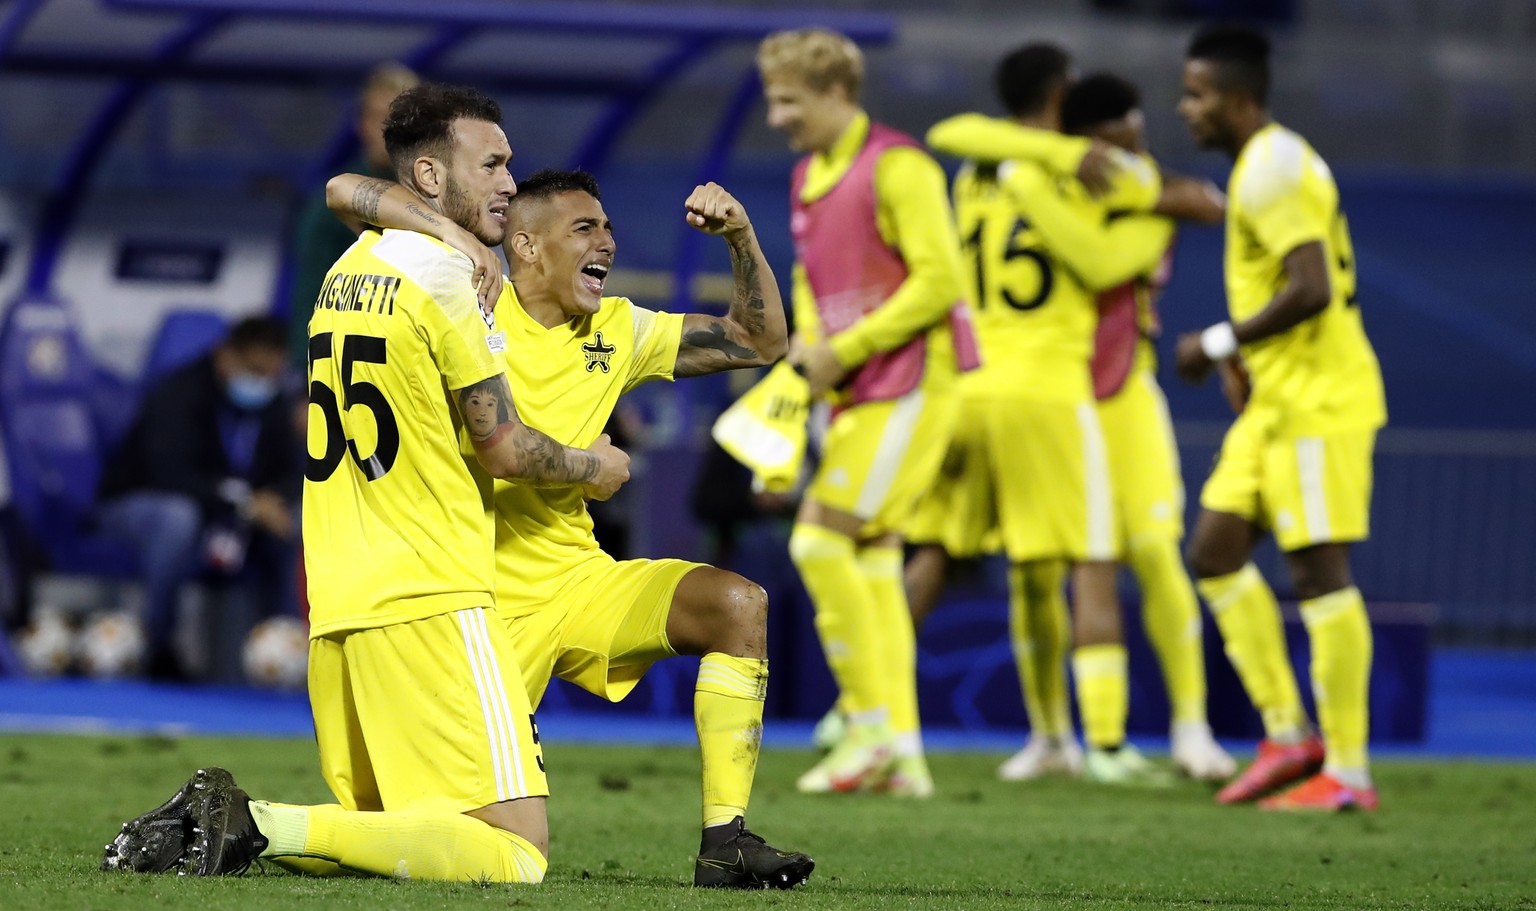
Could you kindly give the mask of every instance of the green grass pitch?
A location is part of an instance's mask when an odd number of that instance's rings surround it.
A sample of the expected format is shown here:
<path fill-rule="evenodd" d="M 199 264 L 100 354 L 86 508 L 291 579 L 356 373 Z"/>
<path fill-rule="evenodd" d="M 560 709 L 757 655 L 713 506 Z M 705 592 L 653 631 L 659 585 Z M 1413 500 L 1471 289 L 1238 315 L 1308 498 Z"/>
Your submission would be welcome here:
<path fill-rule="evenodd" d="M 992 777 L 999 755 L 957 754 L 932 757 L 940 795 L 921 804 L 867 796 L 812 798 L 795 794 L 791 782 L 811 759 L 809 752 L 771 751 L 763 757 L 749 822 L 773 844 L 812 853 L 818 865 L 808 887 L 788 893 L 727 893 L 691 890 L 691 858 L 697 842 L 697 754 L 685 748 L 545 745 L 551 780 L 552 861 L 545 884 L 535 887 L 302 878 L 274 872 L 208 880 L 98 873 L 101 850 L 120 822 L 160 802 L 200 764 L 226 765 L 249 792 L 274 799 L 318 803 L 329 799 L 307 740 L 0 735 L 0 909 L 26 909 L 399 909 L 858 908 L 1012 909 L 1231 908 L 1243 909 L 1536 908 L 1536 765 L 1385 761 L 1376 766 L 1385 806 L 1376 814 L 1322 818 L 1281 816 L 1213 805 L 1207 789 L 1191 782 L 1169 791 L 1117 791 L 1066 780 L 1011 786 Z"/>

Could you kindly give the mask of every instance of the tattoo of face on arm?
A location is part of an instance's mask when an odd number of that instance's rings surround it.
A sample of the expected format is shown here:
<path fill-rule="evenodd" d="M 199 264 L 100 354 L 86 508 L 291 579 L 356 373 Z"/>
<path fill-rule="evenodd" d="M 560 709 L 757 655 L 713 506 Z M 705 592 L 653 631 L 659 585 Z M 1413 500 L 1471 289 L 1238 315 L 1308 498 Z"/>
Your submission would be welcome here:
<path fill-rule="evenodd" d="M 352 208 L 363 221 L 374 225 L 378 225 L 378 206 L 381 198 L 393 184 L 387 181 L 371 178 L 363 180 L 354 191 L 352 202 Z"/>
<path fill-rule="evenodd" d="M 566 447 L 544 433 L 514 419 L 515 407 L 506 374 L 500 374 L 458 391 L 459 402 L 467 430 L 476 447 L 483 450 L 493 447 L 509 436 L 520 466 L 519 480 L 534 486 L 566 486 L 583 484 L 597 477 L 601 465 L 596 455 L 586 450 Z"/>
<path fill-rule="evenodd" d="M 475 442 L 482 443 L 492 440 L 504 425 L 510 425 L 512 417 L 510 388 L 505 374 L 500 374 L 463 389 L 459 393 L 460 405 L 468 432 Z"/>

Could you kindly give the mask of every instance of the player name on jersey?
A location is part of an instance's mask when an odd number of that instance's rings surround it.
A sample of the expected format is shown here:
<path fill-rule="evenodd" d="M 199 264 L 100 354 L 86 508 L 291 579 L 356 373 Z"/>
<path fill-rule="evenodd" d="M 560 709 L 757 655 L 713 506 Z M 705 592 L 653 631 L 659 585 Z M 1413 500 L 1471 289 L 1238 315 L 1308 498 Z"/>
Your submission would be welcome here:
<path fill-rule="evenodd" d="M 316 308 L 343 311 L 357 311 L 393 315 L 396 297 L 400 289 L 401 279 L 395 276 L 373 274 L 337 272 L 328 277 L 317 299 Z"/>

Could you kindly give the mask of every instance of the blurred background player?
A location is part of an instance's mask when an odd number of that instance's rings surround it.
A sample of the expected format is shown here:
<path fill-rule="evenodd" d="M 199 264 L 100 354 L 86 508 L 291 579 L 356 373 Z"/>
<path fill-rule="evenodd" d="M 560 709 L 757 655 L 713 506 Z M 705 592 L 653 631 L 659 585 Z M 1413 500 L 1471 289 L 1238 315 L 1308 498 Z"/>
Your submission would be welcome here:
<path fill-rule="evenodd" d="M 1157 362 L 1154 341 L 1161 331 L 1156 301 L 1172 270 L 1173 248 L 1171 242 L 1156 270 L 1101 293 L 1092 369 L 1098 412 L 1107 447 L 1124 563 L 1131 571 L 1142 595 L 1141 612 L 1145 632 L 1159 659 L 1170 705 L 1172 758 L 1179 769 L 1195 779 L 1221 781 L 1233 776 L 1236 763 L 1214 740 L 1207 718 L 1203 639 L 1199 604 L 1182 557 L 1184 494 L 1173 428 L 1164 395 L 1155 377 Z M 1116 75 L 1101 72 L 1076 82 L 1063 100 L 1061 120 L 1066 133 L 1093 137 L 1145 158 L 1145 122 L 1136 86 Z M 1220 191 L 1208 185 L 1205 221 L 1217 224 L 1224 214 Z M 1198 193 L 1188 195 L 1198 205 Z"/>
<path fill-rule="evenodd" d="M 815 863 L 805 854 L 776 851 L 743 827 L 761 741 L 767 678 L 767 599 L 762 587 L 734 573 L 683 560 L 616 560 L 600 548 L 581 488 L 498 483 L 494 493 L 497 569 L 497 612 L 512 634 L 531 704 L 536 709 L 554 675 L 615 703 L 629 694 L 654 661 L 681 654 L 702 655 L 695 691 L 695 718 L 702 759 L 703 829 L 695 885 L 790 888 L 804 883 Z M 617 244 L 595 180 L 583 171 L 541 171 L 524 181 L 508 210 L 507 258 L 513 270 L 494 311 L 505 336 L 508 376 L 523 419 L 571 446 L 598 440 L 622 393 L 650 380 L 697 376 L 773 363 L 787 350 L 787 327 L 780 293 L 743 206 L 718 185 L 698 186 L 685 202 L 686 219 L 697 229 L 723 237 L 730 249 L 735 287 L 726 317 L 656 312 L 602 293 Z M 499 260 L 475 236 L 457 226 L 425 222 L 414 197 L 390 183 L 372 216 L 376 224 L 421 227 L 482 260 L 487 274 L 501 287 Z M 332 181 L 333 199 L 341 215 L 356 217 L 349 200 L 382 182 L 347 174 Z"/>
<path fill-rule="evenodd" d="M 429 880 L 541 882 L 547 865 L 548 839 L 543 762 L 510 634 L 494 615 L 494 536 L 481 494 L 489 475 L 543 485 L 577 486 L 595 498 L 607 497 L 628 477 L 627 456 L 600 441 L 587 451 L 566 448 L 518 421 L 500 352 L 505 339 L 479 305 L 469 260 L 422 233 L 369 231 L 332 267 L 310 323 L 310 444 L 302 512 L 312 607 L 309 690 L 323 775 L 337 803 L 305 807 L 251 800 L 223 769 L 202 769 L 167 803 L 128 823 L 107 849 L 103 868 L 219 875 L 243 872 L 259 855 L 316 876 L 351 872 Z M 511 154 L 495 101 L 471 89 L 425 84 L 396 98 L 385 132 L 398 178 L 425 200 L 433 219 L 451 219 L 487 244 L 501 243 L 514 184 L 507 167 Z M 458 435 L 470 396 L 494 392 L 500 420 L 493 427 L 469 431 L 475 458 L 461 457 Z M 366 218 L 377 196 L 360 193 L 358 211 Z"/>
<path fill-rule="evenodd" d="M 308 197 L 297 218 L 292 253 L 293 272 L 289 289 L 289 317 L 294 365 L 302 372 L 308 368 L 308 323 L 323 281 L 334 262 L 352 245 L 361 229 L 359 224 L 339 221 L 327 207 L 323 189 Z M 357 153 L 348 169 L 361 171 L 373 177 L 389 179 L 394 173 L 383 134 L 391 103 L 402 92 L 419 84 L 419 77 L 410 69 L 398 63 L 385 63 L 371 70 L 358 96 L 354 124 Z"/>
<path fill-rule="evenodd" d="M 174 644 L 181 590 L 194 578 L 214 570 L 235 579 L 238 593 L 255 601 L 257 615 L 298 614 L 297 577 L 298 532 L 296 514 L 304 475 L 291 401 L 282 391 L 287 342 L 284 325 L 268 317 L 251 317 L 238 322 L 211 352 L 162 377 L 149 389 L 127 434 L 105 465 L 99 491 L 101 528 L 134 548 L 143 591 L 147 674 L 162 680 L 185 680 L 190 674 Z"/>
<path fill-rule="evenodd" d="M 1080 763 L 1061 664 L 1070 644 L 1080 712 L 1090 749 L 1082 770 L 1092 780 L 1118 784 L 1161 784 L 1167 777 L 1125 741 L 1128 675 L 1117 589 L 1119 541 L 1107 450 L 1096 410 L 1089 367 L 1097 318 L 1096 293 L 1153 271 L 1172 237 L 1169 220 L 1142 214 L 1108 220 L 1109 203 L 1093 198 L 1072 173 L 1031 159 L 1011 159 L 988 139 L 994 129 L 971 129 L 963 118 L 936 125 L 928 135 L 930 146 L 967 158 L 954 186 L 956 216 L 973 268 L 983 360 L 982 370 L 964 380 L 966 450 L 958 461 L 975 469 L 950 479 L 949 502 L 928 504 L 940 517 L 927 524 L 961 553 L 975 553 L 994 521 L 1010 564 L 1010 617 L 1015 653 L 1031 724 L 1031 742 L 999 774 L 1026 778 L 1047 770 L 1075 771 Z M 1053 44 L 1030 44 L 1005 55 L 994 72 L 997 95 L 1017 126 L 1060 132 L 1062 101 L 1071 84 L 1069 56 Z M 1155 168 L 1126 155 L 1128 209 L 1151 210 L 1162 190 Z M 1069 565 L 1073 571 L 1073 630 L 1069 631 L 1063 589 Z"/>
<path fill-rule="evenodd" d="M 1272 120 L 1268 110 L 1269 44 L 1263 35 L 1243 28 L 1217 25 L 1197 33 L 1188 50 L 1180 111 L 1197 141 L 1236 159 L 1229 181 L 1224 271 L 1230 320 L 1179 338 L 1176 365 L 1185 378 L 1201 382 L 1215 365 L 1240 354 L 1251 378 L 1251 397 L 1229 431 L 1200 498 L 1202 509 L 1189 545 L 1189 561 L 1248 694 L 1263 716 L 1266 734 L 1254 764 L 1217 796 L 1224 803 L 1252 800 L 1301 778 L 1301 784 L 1260 803 L 1268 809 L 1374 809 L 1379 802 L 1367 766 L 1368 694 L 1373 637 L 1364 601 L 1349 572 L 1349 545 L 1368 537 L 1374 439 L 1387 417 L 1380 369 L 1360 319 L 1352 242 L 1331 170 L 1303 138 Z M 1312 733 L 1298 694 L 1274 595 L 1250 559 L 1255 543 L 1271 530 L 1283 552 L 1311 643 L 1313 688 L 1327 754 Z"/>
<path fill-rule="evenodd" d="M 897 530 L 936 473 L 956 415 L 952 393 L 957 370 L 974 363 L 959 253 L 941 167 L 913 139 L 872 120 L 859 104 L 863 75 L 863 53 L 846 37 L 826 30 L 810 29 L 773 33 L 757 50 L 770 126 L 785 133 L 792 149 L 806 154 L 794 168 L 791 184 L 791 228 L 797 256 L 792 288 L 796 330 L 789 356 L 817 396 L 826 396 L 835 408 L 818 469 L 808 487 L 790 539 L 790 553 L 816 608 L 816 625 L 849 722 L 846 737 L 796 783 L 801 791 L 813 793 L 879 788 L 900 796 L 928 796 L 934 788 L 922 750 L 917 710 L 914 638 L 902 583 L 902 538 Z"/>

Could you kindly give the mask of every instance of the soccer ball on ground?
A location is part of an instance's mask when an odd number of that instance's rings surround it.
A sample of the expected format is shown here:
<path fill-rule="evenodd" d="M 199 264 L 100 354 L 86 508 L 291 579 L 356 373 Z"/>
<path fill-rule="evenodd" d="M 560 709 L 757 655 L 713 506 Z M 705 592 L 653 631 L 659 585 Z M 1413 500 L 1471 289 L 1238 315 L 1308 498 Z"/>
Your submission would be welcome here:
<path fill-rule="evenodd" d="M 247 681 L 255 686 L 287 690 L 301 690 L 306 686 L 309 639 L 306 624 L 297 618 L 285 616 L 270 618 L 255 625 L 243 646 L 242 663 Z"/>
<path fill-rule="evenodd" d="M 39 610 L 30 625 L 18 635 L 16 643 L 20 657 L 29 675 L 39 677 L 57 676 L 69 670 L 74 658 L 75 632 L 58 612 Z"/>
<path fill-rule="evenodd" d="M 146 647 L 145 639 L 139 621 L 130 611 L 109 611 L 93 616 L 80 632 L 74 647 L 81 671 L 92 677 L 107 679 L 119 678 L 136 673 L 142 664 Z"/>

